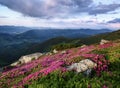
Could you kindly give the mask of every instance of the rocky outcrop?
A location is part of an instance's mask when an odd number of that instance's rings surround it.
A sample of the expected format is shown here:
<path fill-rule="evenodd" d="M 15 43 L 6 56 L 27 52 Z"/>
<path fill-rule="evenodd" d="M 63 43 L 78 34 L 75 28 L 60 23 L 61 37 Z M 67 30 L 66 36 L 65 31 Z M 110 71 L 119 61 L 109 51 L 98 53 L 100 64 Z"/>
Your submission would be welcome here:
<path fill-rule="evenodd" d="M 64 54 L 68 51 L 63 50 L 65 51 L 61 51 L 61 54 Z"/>
<path fill-rule="evenodd" d="M 21 63 L 19 62 L 21 61 L 18 61 L 13 63 L 9 66 L 15 66 Z"/>
<path fill-rule="evenodd" d="M 38 59 L 42 54 L 43 53 L 33 53 L 35 54 L 25 55 L 27 56 L 23 56 L 18 60 L 22 63 L 27 63 L 34 59 Z"/>
<path fill-rule="evenodd" d="M 86 45 L 82 45 L 81 48 L 88 46 Z"/>
<path fill-rule="evenodd" d="M 57 53 L 59 52 L 55 49 L 54 48 L 53 53 L 57 54 L 55 53 Z"/>
<path fill-rule="evenodd" d="M 82 60 L 78 63 L 73 63 L 72 65 L 68 66 L 68 68 L 66 69 L 71 70 L 77 70 L 75 71 L 79 73 L 80 72 L 88 71 L 86 70 L 91 69 L 95 67 L 96 65 L 97 67 L 97 64 L 93 62 L 93 61 L 89 59 L 84 59 L 86 60 Z"/>
<path fill-rule="evenodd" d="M 33 60 L 33 59 L 37 59 L 44 54 L 40 53 L 33 53 L 35 54 L 24 55 L 26 56 L 21 56 L 21 58 L 16 62 L 12 64 L 11 65 L 11 66 L 15 66 L 21 64 L 27 63 Z"/>
<path fill-rule="evenodd" d="M 46 53 L 44 54 L 46 55 L 52 55 L 52 52 L 48 52 Z"/>
<path fill-rule="evenodd" d="M 110 41 L 102 39 L 100 42 L 100 46 L 101 45 L 111 42 Z"/>

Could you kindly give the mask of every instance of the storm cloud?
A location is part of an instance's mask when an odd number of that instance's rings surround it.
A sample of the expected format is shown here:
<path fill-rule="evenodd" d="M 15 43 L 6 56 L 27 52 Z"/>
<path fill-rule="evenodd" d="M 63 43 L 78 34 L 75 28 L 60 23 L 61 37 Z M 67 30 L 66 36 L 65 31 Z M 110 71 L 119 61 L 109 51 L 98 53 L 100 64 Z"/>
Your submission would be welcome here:
<path fill-rule="evenodd" d="M 8 8 L 21 13 L 24 15 L 34 17 L 46 18 L 59 17 L 67 17 L 69 15 L 77 15 L 81 13 L 88 13 L 90 15 L 103 14 L 108 12 L 113 11 L 119 8 L 120 6 L 120 4 L 113 4 L 105 5 L 103 4 L 95 6 L 93 3 L 94 3 L 93 0 L 0 0 L 0 4 L 4 6 L 8 7 Z"/>

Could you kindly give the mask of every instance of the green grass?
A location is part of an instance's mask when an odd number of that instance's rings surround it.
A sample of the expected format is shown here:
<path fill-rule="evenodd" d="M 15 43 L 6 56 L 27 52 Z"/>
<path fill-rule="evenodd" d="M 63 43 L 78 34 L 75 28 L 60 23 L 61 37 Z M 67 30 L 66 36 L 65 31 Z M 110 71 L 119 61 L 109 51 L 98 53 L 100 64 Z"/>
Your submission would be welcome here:
<path fill-rule="evenodd" d="M 119 83 L 120 77 L 120 44 L 119 42 L 117 46 L 116 44 L 116 46 L 104 49 L 97 50 L 97 49 L 91 52 L 93 53 L 100 54 L 104 54 L 109 61 L 109 71 L 107 72 L 102 72 L 101 76 L 98 77 L 95 73 L 96 72 L 92 71 L 92 75 L 88 77 L 89 76 L 86 76 L 82 73 L 77 73 L 73 71 L 69 71 L 62 73 L 59 71 L 55 71 L 46 76 L 39 78 L 36 80 L 32 80 L 32 83 L 30 84 L 24 84 L 25 88 L 88 88 L 88 86 L 91 86 L 91 88 L 102 88 L 103 86 L 107 86 L 109 88 L 120 88 L 120 81 Z M 43 68 L 40 68 L 40 64 L 39 67 L 37 67 L 33 69 L 26 74 L 25 75 L 21 75 L 15 78 L 12 79 L 14 80 L 10 82 L 10 87 L 19 82 L 26 76 L 29 74 L 33 73 L 40 70 L 41 69 Z M 0 82 L 4 82 L 3 86 L 1 87 L 4 88 L 8 88 L 8 85 L 6 81 L 5 80 L 9 78 L 4 78 L 6 79 L 1 79 Z M 73 62 L 77 62 L 81 60 L 82 59 L 84 59 L 81 57 L 75 58 Z"/>
<path fill-rule="evenodd" d="M 120 86 L 119 81 L 120 77 L 117 75 L 119 75 L 117 71 L 117 73 L 112 73 L 115 75 L 111 75 L 111 74 L 107 72 L 103 72 L 101 77 L 98 77 L 96 76 L 92 78 L 90 77 L 86 77 L 81 73 L 76 74 L 75 72 L 67 72 L 61 75 L 60 76 L 59 72 L 54 72 L 52 73 L 47 76 L 40 78 L 36 81 L 35 81 L 30 85 L 26 85 L 26 88 L 87 88 L 89 84 L 90 85 L 91 85 L 92 88 L 102 88 L 103 85 L 105 85 L 109 87 L 110 88 L 119 88 Z"/>
<path fill-rule="evenodd" d="M 119 48 L 120 46 L 115 46 L 117 47 L 112 47 L 105 49 L 92 51 L 95 53 L 100 54 L 105 54 L 107 59 L 108 59 L 110 64 L 109 65 L 109 72 L 102 72 L 102 75 L 99 77 L 95 75 L 91 77 L 87 77 L 85 76 L 81 73 L 77 73 L 77 74 L 74 72 L 66 72 L 63 74 L 61 74 L 58 72 L 57 71 L 52 73 L 47 76 L 40 78 L 32 83 L 31 85 L 26 85 L 26 88 L 88 88 L 89 84 L 92 88 L 101 88 L 105 85 L 106 86 L 109 88 L 120 88 L 120 81 L 119 83 L 120 77 L 120 48 Z"/>

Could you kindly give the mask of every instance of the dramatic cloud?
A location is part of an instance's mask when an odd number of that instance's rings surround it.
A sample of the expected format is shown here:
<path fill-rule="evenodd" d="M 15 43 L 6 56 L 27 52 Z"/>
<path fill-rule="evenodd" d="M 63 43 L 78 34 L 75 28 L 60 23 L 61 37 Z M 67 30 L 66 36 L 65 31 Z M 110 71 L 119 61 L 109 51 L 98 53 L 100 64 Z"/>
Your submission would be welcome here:
<path fill-rule="evenodd" d="M 106 5 L 100 4 L 100 5 L 93 7 L 89 10 L 89 14 L 92 15 L 103 14 L 109 12 L 114 11 L 119 8 L 120 8 L 120 4 L 112 4 Z"/>
<path fill-rule="evenodd" d="M 11 9 L 19 12 L 25 14 L 23 15 L 28 15 L 34 17 L 49 17 L 60 16 L 64 15 L 63 16 L 74 11 L 77 11 L 84 12 L 92 2 L 92 0 L 0 0 L 0 4 L 4 5 L 5 6 L 6 6 Z"/>
<path fill-rule="evenodd" d="M 114 19 L 110 21 L 107 22 L 109 23 L 120 23 L 120 18 L 115 18 L 117 19 Z"/>
<path fill-rule="evenodd" d="M 21 13 L 28 16 L 35 17 L 47 18 L 54 17 L 64 17 L 69 15 L 67 14 L 71 15 L 69 14 L 74 14 L 87 13 L 91 15 L 102 14 L 112 11 L 113 11 L 120 7 L 120 4 L 111 4 L 107 5 L 101 4 L 96 6 L 92 3 L 94 3 L 93 0 L 0 0 L 0 4 L 6 6 L 11 9 L 13 10 Z"/>

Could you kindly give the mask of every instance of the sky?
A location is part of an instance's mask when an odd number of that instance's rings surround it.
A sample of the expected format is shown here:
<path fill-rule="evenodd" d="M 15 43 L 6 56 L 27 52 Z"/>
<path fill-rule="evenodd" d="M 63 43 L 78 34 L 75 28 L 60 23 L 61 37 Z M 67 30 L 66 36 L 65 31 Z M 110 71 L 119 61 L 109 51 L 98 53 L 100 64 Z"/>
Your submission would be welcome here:
<path fill-rule="evenodd" d="M 41 27 L 60 28 L 64 28 L 62 29 L 69 28 L 76 28 L 74 29 L 82 28 L 86 28 L 99 29 L 106 28 L 113 29 L 115 30 L 120 29 L 120 0 L 0 0 L 0 25 L 12 25 L 17 26 L 36 27 Z"/>

